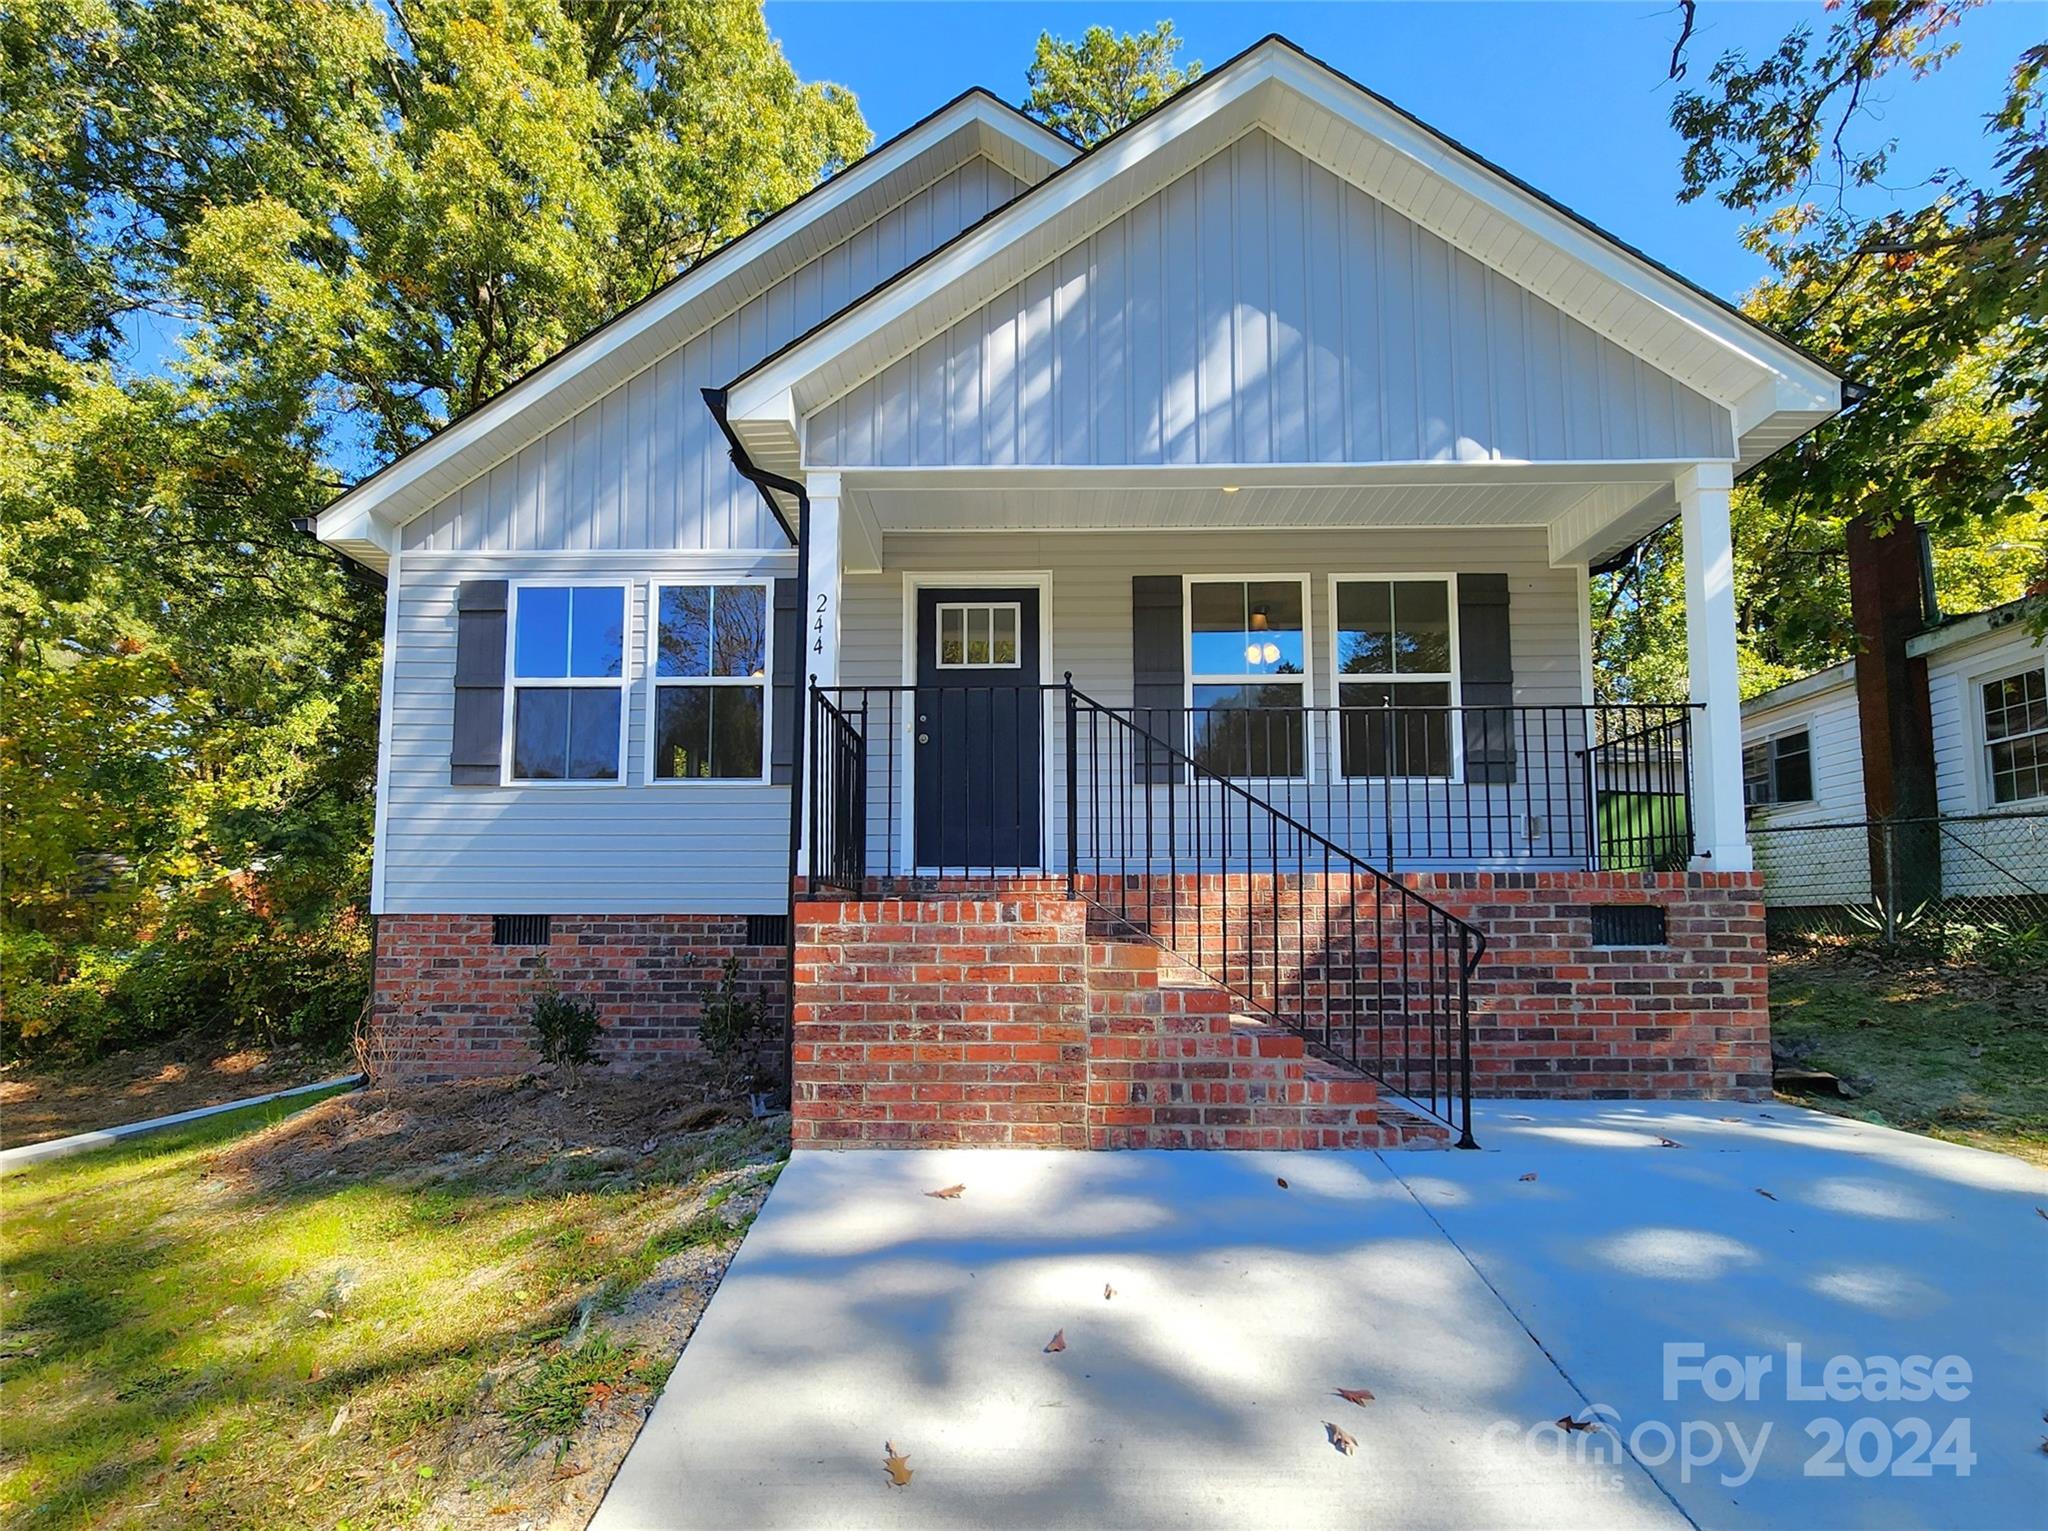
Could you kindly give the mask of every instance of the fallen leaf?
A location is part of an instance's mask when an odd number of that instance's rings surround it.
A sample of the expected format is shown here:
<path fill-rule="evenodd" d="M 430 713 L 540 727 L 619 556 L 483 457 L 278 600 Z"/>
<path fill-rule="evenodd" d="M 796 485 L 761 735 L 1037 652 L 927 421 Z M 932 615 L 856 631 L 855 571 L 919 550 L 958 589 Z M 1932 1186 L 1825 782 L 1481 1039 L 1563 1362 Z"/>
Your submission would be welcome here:
<path fill-rule="evenodd" d="M 1658 1140 L 1658 1146 L 1665 1148 L 1679 1148 L 1684 1145 L 1674 1140 L 1660 1137 Z"/>
<path fill-rule="evenodd" d="M 1068 1347 L 1064 1337 L 1064 1330 L 1057 1331 L 1050 1341 L 1044 1346 L 1044 1353 L 1055 1353 L 1062 1352 Z"/>
<path fill-rule="evenodd" d="M 907 1457 L 899 1453 L 893 1442 L 885 1442 L 885 1471 L 889 1476 L 892 1486 L 900 1488 L 909 1484 L 913 1476 L 913 1471 L 908 1464 Z"/>
<path fill-rule="evenodd" d="M 1569 1414 L 1560 1417 L 1554 1422 L 1558 1428 L 1567 1433 L 1597 1431 L 1600 1427 L 1597 1421 L 1581 1421 Z"/>
<path fill-rule="evenodd" d="M 650 1137 L 642 1141 L 639 1152 L 643 1155 L 651 1154 L 658 1143 L 658 1138 Z"/>
<path fill-rule="evenodd" d="M 1768 1199 L 1774 1201 L 1778 1199 L 1774 1194 L 1763 1188 L 1756 1188 L 1756 1193 Z"/>
<path fill-rule="evenodd" d="M 351 1414 L 348 1405 L 342 1405 L 335 1413 L 328 1432 L 329 1438 L 337 1435 L 346 1425 Z"/>
<path fill-rule="evenodd" d="M 1103 1291 L 1104 1299 L 1109 1300 L 1113 1298 L 1116 1294 L 1116 1290 L 1112 1285 L 1105 1283 Z"/>
<path fill-rule="evenodd" d="M 583 1474 L 588 1471 L 588 1467 L 584 1464 L 571 1461 L 565 1461 L 554 1468 L 550 1474 L 552 1481 L 560 1481 Z"/>
<path fill-rule="evenodd" d="M 951 1186 L 937 1190 L 929 1191 L 923 1194 L 936 1199 L 958 1199 L 964 1192 L 965 1188 L 964 1184 L 956 1184 Z"/>
<path fill-rule="evenodd" d="M 1371 1391 L 1363 1389 L 1354 1389 L 1340 1388 L 1335 1390 L 1335 1395 L 1356 1405 L 1362 1406 L 1373 1401 L 1376 1397 Z"/>
<path fill-rule="evenodd" d="M 1355 1455 L 1357 1448 L 1357 1442 L 1350 1434 L 1333 1422 L 1325 1421 L 1324 1424 L 1330 1444 L 1338 1451 L 1347 1456 Z"/>
<path fill-rule="evenodd" d="M 309 1316 L 316 1320 L 327 1321 L 333 1317 L 326 1309 L 316 1307 L 311 1311 Z"/>
<path fill-rule="evenodd" d="M 1276 1183 L 1279 1188 L 1285 1189 L 1289 1188 L 1289 1182 L 1284 1178 L 1280 1177 L 1276 1177 Z"/>
<path fill-rule="evenodd" d="M 1531 1182 L 1538 1180 L 1538 1174 L 1535 1172 L 1526 1172 L 1519 1177 L 1519 1181 L 1524 1182 Z"/>

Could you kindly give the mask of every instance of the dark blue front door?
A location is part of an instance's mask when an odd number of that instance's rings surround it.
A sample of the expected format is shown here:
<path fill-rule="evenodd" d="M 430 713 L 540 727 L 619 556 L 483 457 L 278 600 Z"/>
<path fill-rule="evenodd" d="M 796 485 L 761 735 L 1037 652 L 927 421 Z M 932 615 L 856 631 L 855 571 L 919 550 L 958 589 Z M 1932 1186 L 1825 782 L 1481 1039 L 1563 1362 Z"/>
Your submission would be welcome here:
<path fill-rule="evenodd" d="M 914 713 L 916 861 L 921 868 L 941 870 L 1029 868 L 1041 865 L 1041 738 L 1039 592 L 1033 588 L 928 588 L 918 591 Z"/>

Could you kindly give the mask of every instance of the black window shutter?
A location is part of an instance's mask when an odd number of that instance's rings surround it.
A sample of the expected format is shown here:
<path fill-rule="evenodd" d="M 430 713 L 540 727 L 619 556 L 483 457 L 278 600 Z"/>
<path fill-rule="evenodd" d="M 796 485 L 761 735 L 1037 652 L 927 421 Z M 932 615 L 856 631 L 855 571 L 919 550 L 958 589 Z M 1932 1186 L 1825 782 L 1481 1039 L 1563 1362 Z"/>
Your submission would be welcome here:
<path fill-rule="evenodd" d="M 1183 736 L 1182 716 L 1185 703 L 1185 648 L 1183 628 L 1183 581 L 1180 575 L 1134 575 L 1131 580 L 1133 617 L 1132 641 L 1134 721 L 1137 727 L 1179 747 Z M 1165 783 L 1173 770 L 1167 757 L 1155 749 L 1136 753 L 1132 766 L 1134 780 L 1140 784 Z"/>
<path fill-rule="evenodd" d="M 793 577 L 774 580 L 773 647 L 773 673 L 774 700 L 771 747 L 771 781 L 775 784 L 792 784 L 795 774 L 795 726 L 799 707 L 808 705 L 800 685 L 802 673 L 802 643 L 797 582 Z"/>
<path fill-rule="evenodd" d="M 1478 784 L 1507 784 L 1515 781 L 1515 751 L 1513 705 L 1514 672 L 1510 636 L 1508 575 L 1498 573 L 1460 574 L 1457 581 L 1461 694 L 1463 717 L 1465 780 Z"/>
<path fill-rule="evenodd" d="M 451 784 L 497 785 L 501 778 L 507 643 L 507 580 L 465 580 L 459 587 L 457 606 L 457 636 L 450 777 Z"/>

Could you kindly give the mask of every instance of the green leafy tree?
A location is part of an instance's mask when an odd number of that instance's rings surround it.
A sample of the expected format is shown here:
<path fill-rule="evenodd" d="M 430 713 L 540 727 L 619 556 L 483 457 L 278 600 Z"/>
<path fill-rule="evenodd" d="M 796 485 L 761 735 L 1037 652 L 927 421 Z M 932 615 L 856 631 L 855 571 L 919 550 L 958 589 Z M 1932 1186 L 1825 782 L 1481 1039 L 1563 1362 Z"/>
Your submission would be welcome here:
<path fill-rule="evenodd" d="M 9 862 L 0 929 L 8 943 L 6 1047 L 62 1044 L 67 1016 L 97 1005 L 112 1036 L 195 1022 L 341 1032 L 362 992 L 382 590 L 291 529 L 350 479 L 403 451 L 864 151 L 869 136 L 850 94 L 796 78 L 752 0 L 22 0 L 0 14 L 0 356 L 0 672 L 8 713 L 0 733 L 0 844 Z M 230 980 L 255 970 L 275 977 L 260 999 Z"/>
<path fill-rule="evenodd" d="M 1833 10 L 1824 32 L 1803 23 L 1760 59 L 1735 50 L 1714 60 L 1701 87 L 1679 89 L 1670 116 L 1684 143 L 1681 201 L 1708 196 L 1753 218 L 1744 239 L 1769 262 L 1772 275 L 1744 300 L 1745 311 L 1802 344 L 1862 386 L 1866 395 L 1840 417 L 1756 468 L 1739 488 L 1734 507 L 1744 686 L 1750 693 L 1854 653 L 1845 530 L 1857 518 L 1879 532 L 1907 519 L 1930 529 L 1944 604 L 1953 611 L 2015 598 L 2048 564 L 2041 394 L 2048 367 L 2048 113 L 2042 96 L 2048 44 L 2024 48 L 1983 125 L 1992 147 L 1990 175 L 1975 179 L 1948 168 L 1903 199 L 1886 181 L 1899 149 L 1870 108 L 1876 87 L 1925 77 L 1955 55 L 1977 0 L 1870 0 Z M 1675 534 L 1666 533 L 1629 568 L 1595 583 L 1596 628 L 1608 686 L 1674 694 L 1683 687 L 1682 587 Z M 1685 0 L 1671 76 L 1686 81 L 1696 4 Z"/>
<path fill-rule="evenodd" d="M 1180 89 L 1200 78 L 1202 66 L 1197 60 L 1181 67 L 1174 62 L 1184 42 L 1168 19 L 1146 31 L 1117 34 L 1102 26 L 1091 26 L 1076 43 L 1041 32 L 1027 77 L 1030 90 L 1023 110 L 1076 143 L 1086 148 L 1151 112 Z"/>

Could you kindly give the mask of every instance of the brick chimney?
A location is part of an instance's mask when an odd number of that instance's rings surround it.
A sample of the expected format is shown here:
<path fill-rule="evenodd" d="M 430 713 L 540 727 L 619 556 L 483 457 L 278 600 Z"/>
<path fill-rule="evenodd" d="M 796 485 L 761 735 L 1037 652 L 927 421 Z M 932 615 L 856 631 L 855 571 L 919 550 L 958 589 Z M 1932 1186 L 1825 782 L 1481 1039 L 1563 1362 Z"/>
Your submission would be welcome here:
<path fill-rule="evenodd" d="M 1921 529 L 1908 514 L 1878 535 L 1864 516 L 1848 523 L 1847 546 L 1853 622 L 1857 637 L 1856 680 L 1867 818 L 1874 820 L 1931 820 L 1939 814 L 1926 660 L 1908 656 L 1906 643 L 1936 617 L 1931 560 Z M 1904 912 L 1940 895 L 1939 830 L 1918 826 L 1871 837 L 1871 886 L 1897 911 Z"/>

